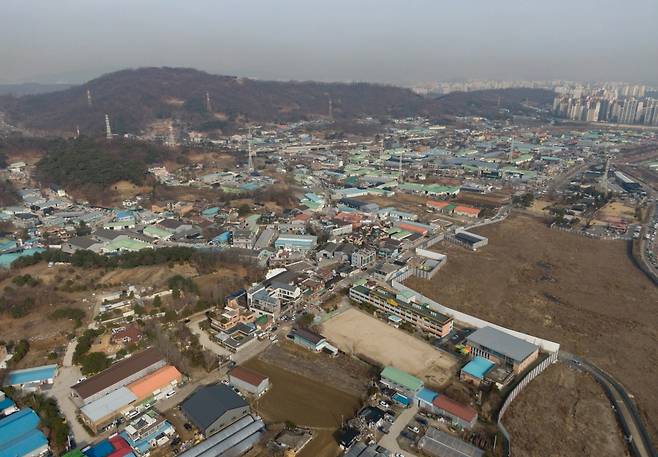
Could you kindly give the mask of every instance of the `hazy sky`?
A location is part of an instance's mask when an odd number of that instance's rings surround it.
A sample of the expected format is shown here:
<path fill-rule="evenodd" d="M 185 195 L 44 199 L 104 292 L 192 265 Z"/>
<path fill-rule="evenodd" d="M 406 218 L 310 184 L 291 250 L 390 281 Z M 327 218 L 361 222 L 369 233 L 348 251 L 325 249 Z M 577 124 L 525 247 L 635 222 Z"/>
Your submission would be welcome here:
<path fill-rule="evenodd" d="M 658 0 L 233 0 L 0 0 L 0 82 L 79 82 L 106 72 L 128 67 L 151 66 L 189 66 L 215 73 L 275 79 L 354 80 L 406 83 L 457 78 L 619 80 L 658 83 Z"/>

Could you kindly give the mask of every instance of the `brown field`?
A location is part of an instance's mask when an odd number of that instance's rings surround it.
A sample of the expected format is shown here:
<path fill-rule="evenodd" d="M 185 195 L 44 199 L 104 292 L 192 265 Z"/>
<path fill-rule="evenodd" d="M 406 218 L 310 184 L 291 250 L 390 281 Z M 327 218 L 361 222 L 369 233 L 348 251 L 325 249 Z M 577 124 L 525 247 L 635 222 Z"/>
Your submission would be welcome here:
<path fill-rule="evenodd" d="M 614 218 L 612 219 L 621 218 L 631 223 L 636 220 L 635 213 L 635 208 L 627 205 L 623 202 L 613 201 L 602 207 L 596 214 L 596 220 L 593 222 L 607 223 L 608 218 Z"/>
<path fill-rule="evenodd" d="M 102 284 L 137 284 L 141 286 L 159 286 L 164 284 L 171 277 L 178 274 L 186 277 L 198 275 L 196 269 L 192 266 L 188 264 L 177 264 L 172 267 L 168 265 L 160 265 L 144 266 L 127 269 L 120 269 L 113 270 L 105 274 L 98 282 Z"/>
<path fill-rule="evenodd" d="M 410 278 L 408 285 L 446 305 L 507 327 L 559 342 L 563 349 L 585 357 L 611 373 L 633 393 L 654 437 L 658 436 L 655 415 L 658 410 L 658 392 L 653 381 L 658 377 L 658 312 L 658 289 L 629 259 L 627 242 L 594 240 L 548 228 L 541 220 L 516 213 L 504 222 L 475 230 L 489 238 L 489 245 L 475 253 L 456 246 L 444 244 L 444 253 L 448 255 L 448 263 L 431 282 Z"/>
<path fill-rule="evenodd" d="M 541 200 L 534 200 L 532 206 L 527 210 L 535 214 L 542 215 L 546 214 L 547 209 L 552 205 L 553 205 L 553 202 Z"/>
<path fill-rule="evenodd" d="M 307 378 L 254 358 L 245 363 L 246 366 L 268 376 L 271 384 L 270 390 L 251 406 L 269 423 L 282 423 L 286 421 L 291 421 L 298 425 L 314 428 L 314 438 L 303 450 L 299 455 L 303 457 L 336 457 L 341 453 L 333 435 L 340 426 L 342 421 L 353 417 L 361 403 L 359 397 L 353 396 L 329 386 L 322 381 Z"/>
<path fill-rule="evenodd" d="M 510 193 L 502 191 L 498 191 L 485 194 L 474 193 L 470 192 L 460 192 L 454 202 L 480 207 L 494 208 L 502 206 L 510 202 L 511 200 Z"/>
<path fill-rule="evenodd" d="M 618 428 L 615 416 L 603 391 L 593 378 L 588 375 L 569 368 L 563 364 L 555 364 L 534 380 L 528 386 L 513 403 L 503 421 L 511 435 L 511 455 L 530 457 L 558 456 L 565 457 L 598 456 L 596 457 L 619 457 L 628 455 L 621 431 L 613 432 Z M 541 411 L 540 421 L 531 419 Z M 542 433 L 542 430 L 551 430 L 551 433 Z"/>
<path fill-rule="evenodd" d="M 430 212 L 426 206 L 426 202 L 431 199 L 426 196 L 402 193 L 396 193 L 392 197 L 374 196 L 371 195 L 359 197 L 356 199 L 378 204 L 381 207 L 388 207 L 392 206 L 400 210 L 412 212 L 417 214 L 422 218 L 423 214 Z"/>
<path fill-rule="evenodd" d="M 415 375 L 430 385 L 443 386 L 453 375 L 457 367 L 457 360 L 451 356 L 439 351 L 428 344 L 371 316 L 352 308 L 340 314 L 325 322 L 322 326 L 322 333 L 331 342 L 339 347 L 345 353 L 365 356 L 366 360 L 372 360 L 383 366 L 391 365 Z"/>

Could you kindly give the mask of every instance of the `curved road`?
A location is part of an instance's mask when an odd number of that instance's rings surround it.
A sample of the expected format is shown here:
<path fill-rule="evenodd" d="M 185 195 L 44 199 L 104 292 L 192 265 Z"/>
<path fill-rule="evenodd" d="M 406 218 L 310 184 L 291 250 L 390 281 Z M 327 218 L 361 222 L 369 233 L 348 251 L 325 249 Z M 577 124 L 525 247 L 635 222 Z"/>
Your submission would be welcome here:
<path fill-rule="evenodd" d="M 591 374 L 604 389 L 613 407 L 620 422 L 629 448 L 633 456 L 642 457 L 658 457 L 658 454 L 652 444 L 651 439 L 637 408 L 627 391 L 613 378 L 608 374 L 593 364 L 570 353 L 560 352 L 560 358 L 565 361 L 569 362 Z"/>

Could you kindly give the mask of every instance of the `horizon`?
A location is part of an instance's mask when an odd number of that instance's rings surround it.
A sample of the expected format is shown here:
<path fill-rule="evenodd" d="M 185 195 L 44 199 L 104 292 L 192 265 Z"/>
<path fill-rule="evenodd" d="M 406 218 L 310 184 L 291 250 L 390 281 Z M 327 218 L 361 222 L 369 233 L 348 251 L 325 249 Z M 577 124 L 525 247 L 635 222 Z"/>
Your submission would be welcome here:
<path fill-rule="evenodd" d="M 9 0 L 0 19 L 0 58 L 5 64 L 0 76 L 0 83 L 79 84 L 112 71 L 143 66 L 189 67 L 215 74 L 225 74 L 264 80 L 342 82 L 358 81 L 408 86 L 422 83 L 461 80 L 521 80 L 614 81 L 654 85 L 658 83 L 658 28 L 658 8 L 653 1 L 583 0 L 576 3 L 558 0 L 551 5 L 531 5 L 519 0 L 493 5 L 484 0 L 476 0 L 463 5 L 443 5 L 423 0 L 407 5 L 391 0 L 364 0 L 356 7 L 345 0 L 310 7 L 300 0 L 288 0 L 274 5 L 262 0 L 238 2 L 201 0 L 185 5 L 167 0 L 96 2 L 91 6 L 81 0 L 68 0 L 64 5 L 40 0 L 24 2 Z"/>

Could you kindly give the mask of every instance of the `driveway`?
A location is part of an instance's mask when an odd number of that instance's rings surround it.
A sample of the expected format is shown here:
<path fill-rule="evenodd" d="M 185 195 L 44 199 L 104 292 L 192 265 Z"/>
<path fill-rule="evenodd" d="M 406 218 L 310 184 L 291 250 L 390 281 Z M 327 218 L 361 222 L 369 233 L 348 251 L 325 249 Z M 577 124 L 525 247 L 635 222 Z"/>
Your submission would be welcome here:
<path fill-rule="evenodd" d="M 192 333 L 199 337 L 199 343 L 205 348 L 210 350 L 218 355 L 228 357 L 232 353 L 210 338 L 209 333 L 200 328 L 200 323 L 207 319 L 205 315 L 201 315 L 194 318 L 187 324 Z"/>
<path fill-rule="evenodd" d="M 405 450 L 401 449 L 397 442 L 397 438 L 400 434 L 414 417 L 418 411 L 418 407 L 415 405 L 412 406 L 403 410 L 398 416 L 395 421 L 391 426 L 388 434 L 383 435 L 378 444 L 395 453 L 400 453 L 407 457 L 411 456 L 416 457 Z"/>
<path fill-rule="evenodd" d="M 64 366 L 59 368 L 52 387 L 46 394 L 56 399 L 60 409 L 66 418 L 69 424 L 78 448 L 91 443 L 93 439 L 78 421 L 76 417 L 77 409 L 70 396 L 71 386 L 76 384 L 81 375 L 79 367 L 75 366 Z"/>

